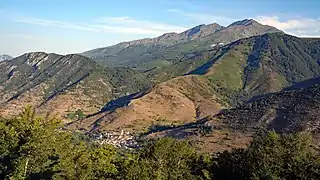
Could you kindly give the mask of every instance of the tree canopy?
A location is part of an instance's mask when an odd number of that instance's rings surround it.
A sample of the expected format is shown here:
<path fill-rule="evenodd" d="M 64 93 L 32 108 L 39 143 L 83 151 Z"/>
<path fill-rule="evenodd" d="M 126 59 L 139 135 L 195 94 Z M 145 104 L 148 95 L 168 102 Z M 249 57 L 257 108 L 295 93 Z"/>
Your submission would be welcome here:
<path fill-rule="evenodd" d="M 81 139 L 77 138 L 71 133 L 60 130 L 61 122 L 55 118 L 37 116 L 33 108 L 27 107 L 18 117 L 11 119 L 0 119 L 0 179 L 68 179 L 140 179 L 144 180 L 153 179 L 199 179 L 203 180 L 214 179 L 320 179 L 320 161 L 319 152 L 312 145 L 312 139 L 310 134 L 304 132 L 291 134 L 278 134 L 274 131 L 257 133 L 248 147 L 244 149 L 238 149 L 212 154 L 201 154 L 187 141 L 164 138 L 147 142 L 139 149 L 130 151 L 120 149 L 107 145 L 93 145 Z"/>

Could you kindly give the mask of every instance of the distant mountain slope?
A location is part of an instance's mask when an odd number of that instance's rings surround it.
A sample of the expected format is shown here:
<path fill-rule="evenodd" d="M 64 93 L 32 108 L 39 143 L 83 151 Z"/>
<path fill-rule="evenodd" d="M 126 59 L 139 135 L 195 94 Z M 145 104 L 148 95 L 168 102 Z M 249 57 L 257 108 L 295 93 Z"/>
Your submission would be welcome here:
<path fill-rule="evenodd" d="M 9 60 L 11 60 L 13 57 L 10 56 L 5 54 L 0 54 L 0 61 Z"/>
<path fill-rule="evenodd" d="M 237 21 L 222 29 L 216 32 L 203 37 L 189 43 L 189 46 L 195 46 L 197 51 L 198 50 L 206 49 L 209 47 L 213 44 L 222 43 L 227 44 L 234 41 L 244 38 L 261 35 L 268 33 L 270 33 L 281 32 L 281 31 L 271 26 L 263 25 L 254 20 L 250 19 L 244 19 L 246 20 Z"/>
<path fill-rule="evenodd" d="M 161 67 L 157 67 L 144 72 L 148 77 L 156 83 L 163 82 L 167 80 L 169 80 L 175 77 L 186 75 L 201 67 L 219 54 L 221 50 L 220 45 L 209 50 L 197 51 L 189 53 L 186 53 L 182 55 L 176 60 L 171 60 L 172 64 L 170 65 L 165 66 Z"/>
<path fill-rule="evenodd" d="M 141 55 L 155 48 L 166 47 L 176 44 L 190 41 L 191 40 L 208 35 L 222 28 L 224 28 L 218 24 L 214 23 L 207 25 L 200 25 L 193 28 L 185 31 L 181 33 L 166 33 L 158 37 L 154 38 L 148 38 L 131 41 L 127 42 L 123 42 L 112 46 L 91 50 L 83 53 L 83 55 L 90 57 L 97 60 L 106 61 L 105 63 L 112 65 L 120 64 L 123 62 L 116 62 L 116 59 L 112 58 L 119 55 L 125 57 L 125 53 L 129 53 L 124 49 L 129 48 L 131 49 L 134 48 L 134 52 L 139 53 L 138 55 Z M 120 61 L 128 61 L 124 59 Z"/>
<path fill-rule="evenodd" d="M 287 86 L 292 85 L 301 81 L 320 76 L 320 65 L 318 59 L 320 56 L 320 39 L 303 39 L 281 33 L 271 33 L 263 35 L 239 40 L 223 48 L 219 54 L 206 64 L 192 72 L 194 74 L 206 75 L 211 82 L 221 87 L 221 91 L 246 94 L 250 97 L 265 93 L 278 91 Z"/>
<path fill-rule="evenodd" d="M 29 104 L 36 106 L 41 106 L 44 111 L 59 112 L 63 114 L 68 111 L 73 111 L 80 108 L 86 112 L 94 112 L 101 108 L 108 101 L 126 94 L 130 94 L 145 89 L 150 85 L 148 80 L 141 74 L 126 68 L 105 68 L 99 65 L 94 61 L 83 56 L 77 55 L 69 55 L 65 56 L 54 54 L 40 53 L 29 53 L 8 61 L 0 62 L 0 92 L 1 114 L 19 113 L 20 107 Z"/>
<path fill-rule="evenodd" d="M 184 76 L 175 78 L 171 80 L 161 83 L 157 86 L 141 96 L 128 98 L 126 103 L 121 106 L 109 104 L 110 106 L 105 112 L 92 117 L 88 121 L 84 119 L 84 124 L 77 126 L 92 129 L 95 125 L 97 119 L 99 119 L 100 125 L 97 129 L 111 128 L 120 128 L 129 127 L 129 129 L 139 129 L 149 127 L 154 123 L 165 124 L 176 122 L 192 122 L 213 114 L 224 108 L 233 107 L 238 105 L 248 100 L 254 96 L 275 92 L 289 86 L 294 85 L 302 81 L 320 76 L 320 66 L 316 60 L 320 55 L 320 40 L 316 39 L 303 39 L 281 33 L 269 33 L 263 35 L 242 39 L 217 49 L 207 54 L 209 61 L 200 61 L 204 63 Z M 170 69 L 163 68 L 163 72 L 168 75 L 170 71 L 174 72 L 179 70 L 180 64 Z M 166 119 L 167 121 L 159 122 L 158 119 Z"/>
<path fill-rule="evenodd" d="M 280 32 L 277 29 L 269 26 L 262 25 L 253 20 L 245 20 L 232 24 L 227 27 L 223 27 L 217 24 L 203 25 L 198 26 L 179 34 L 173 33 L 165 34 L 159 37 L 151 39 L 145 39 L 122 43 L 104 48 L 100 48 L 83 53 L 83 55 L 90 57 L 107 65 L 112 66 L 126 66 L 135 68 L 139 70 L 147 70 L 162 67 L 168 67 L 174 64 L 189 53 L 193 53 L 211 49 L 215 44 L 222 43 L 228 43 L 243 38 L 262 34 L 272 32 Z"/>

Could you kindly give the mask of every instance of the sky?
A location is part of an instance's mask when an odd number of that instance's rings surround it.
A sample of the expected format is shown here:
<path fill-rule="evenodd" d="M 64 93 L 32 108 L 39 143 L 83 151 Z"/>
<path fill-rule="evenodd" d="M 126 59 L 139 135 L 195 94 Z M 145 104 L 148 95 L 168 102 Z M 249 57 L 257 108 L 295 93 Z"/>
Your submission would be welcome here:
<path fill-rule="evenodd" d="M 320 0 L 314 0 L 195 0 L 0 0 L 0 54 L 4 53 L 13 56 L 18 56 L 27 52 L 42 51 L 63 54 L 79 53 L 96 48 L 108 46 L 121 42 L 150 37 L 155 37 L 168 32 L 181 32 L 191 28 L 200 24 L 208 24 L 216 22 L 221 25 L 226 26 L 235 21 L 250 18 L 254 19 L 263 24 L 271 25 L 280 29 L 289 34 L 304 37 L 320 37 Z"/>

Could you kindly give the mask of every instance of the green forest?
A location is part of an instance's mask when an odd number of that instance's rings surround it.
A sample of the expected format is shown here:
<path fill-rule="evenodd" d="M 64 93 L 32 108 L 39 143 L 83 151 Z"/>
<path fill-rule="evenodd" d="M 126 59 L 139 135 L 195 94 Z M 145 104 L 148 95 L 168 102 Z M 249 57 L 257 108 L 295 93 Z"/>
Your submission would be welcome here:
<path fill-rule="evenodd" d="M 320 179 L 320 162 L 319 151 L 312 146 L 312 136 L 306 132 L 290 134 L 279 134 L 273 131 L 261 131 L 254 136 L 253 140 L 246 149 L 235 149 L 221 153 L 205 154 L 196 151 L 190 142 L 166 138 L 145 142 L 138 150 L 129 150 L 117 149 L 109 145 L 97 145 L 87 141 L 79 135 L 61 130 L 61 122 L 55 118 L 37 116 L 33 108 L 27 107 L 20 115 L 12 119 L 1 119 L 0 124 L 0 179 L 12 179 L 16 180 L 25 179 L 129 179 L 148 179 L 197 179 L 201 180 L 218 179 Z"/>
<path fill-rule="evenodd" d="M 143 144 L 139 150 L 129 150 L 117 149 L 109 145 L 96 145 L 87 141 L 81 136 L 60 130 L 61 123 L 58 119 L 49 117 L 43 118 L 36 115 L 33 108 L 27 107 L 20 115 L 12 119 L 1 119 L 0 124 L 0 179 L 117 179 L 197 179 L 201 180 L 216 179 L 320 179 L 320 160 L 319 153 L 312 145 L 312 139 L 310 134 L 303 132 L 292 134 L 278 134 L 273 131 L 262 131 L 256 134 L 251 143 L 246 149 L 238 149 L 212 154 L 204 154 L 197 152 L 189 142 L 165 138 L 149 141 Z"/>

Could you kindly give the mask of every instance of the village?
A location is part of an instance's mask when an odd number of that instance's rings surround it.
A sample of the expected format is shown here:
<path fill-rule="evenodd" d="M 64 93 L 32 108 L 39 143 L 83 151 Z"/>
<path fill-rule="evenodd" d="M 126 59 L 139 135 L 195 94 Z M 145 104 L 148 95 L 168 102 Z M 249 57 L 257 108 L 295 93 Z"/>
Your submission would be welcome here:
<path fill-rule="evenodd" d="M 139 145 L 134 136 L 129 132 L 122 130 L 120 132 L 116 131 L 112 131 L 94 132 L 87 132 L 86 135 L 87 135 L 91 138 L 97 143 L 101 145 L 108 144 L 112 145 L 119 148 L 130 149 L 140 148 L 139 147 Z"/>

